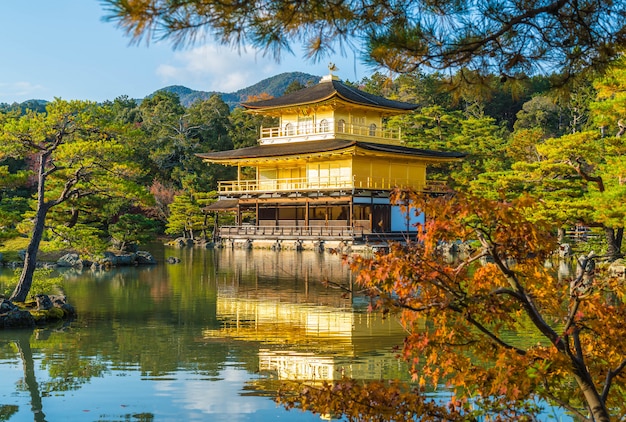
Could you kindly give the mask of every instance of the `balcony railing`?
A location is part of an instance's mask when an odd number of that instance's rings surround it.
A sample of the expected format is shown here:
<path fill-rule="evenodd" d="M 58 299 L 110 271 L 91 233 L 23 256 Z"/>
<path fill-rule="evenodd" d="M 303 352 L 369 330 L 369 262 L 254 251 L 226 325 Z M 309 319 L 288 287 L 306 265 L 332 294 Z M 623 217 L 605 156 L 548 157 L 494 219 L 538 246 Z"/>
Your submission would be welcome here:
<path fill-rule="evenodd" d="M 293 126 L 288 125 L 281 127 L 261 128 L 260 133 L 260 144 L 266 144 L 277 143 L 297 140 L 311 140 L 332 139 L 338 137 L 382 143 L 387 143 L 396 144 L 401 143 L 401 130 L 398 128 L 382 128 L 375 125 L 365 126 L 330 120 L 323 120 L 314 125 L 312 122 Z"/>
<path fill-rule="evenodd" d="M 391 190 L 397 187 L 411 187 L 419 191 L 440 193 L 448 191 L 447 185 L 441 181 L 427 181 L 422 185 L 408 179 L 374 178 L 327 177 L 329 178 L 294 178 L 251 180 L 222 181 L 218 182 L 218 192 L 222 194 L 233 194 L 275 192 L 294 192 L 340 190 L 362 189 Z"/>

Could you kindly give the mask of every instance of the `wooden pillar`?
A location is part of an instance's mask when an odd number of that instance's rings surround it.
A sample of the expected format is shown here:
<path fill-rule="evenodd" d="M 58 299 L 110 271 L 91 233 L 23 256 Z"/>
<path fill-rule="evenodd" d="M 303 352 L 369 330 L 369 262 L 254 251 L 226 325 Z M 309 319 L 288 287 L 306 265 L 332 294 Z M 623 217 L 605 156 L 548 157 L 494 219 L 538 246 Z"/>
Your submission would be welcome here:
<path fill-rule="evenodd" d="M 310 204 L 308 198 L 305 201 L 305 228 L 308 228 L 309 226 L 309 206 Z"/>
<path fill-rule="evenodd" d="M 353 227 L 354 215 L 354 207 L 353 198 L 350 198 L 349 203 L 349 216 L 348 225 L 349 227 Z"/>
<path fill-rule="evenodd" d="M 219 239 L 219 211 L 215 211 L 214 220 L 213 238 L 212 240 L 213 242 L 217 242 Z"/>
<path fill-rule="evenodd" d="M 258 197 L 255 202 L 255 207 L 256 223 L 256 227 L 259 227 L 259 204 Z"/>
<path fill-rule="evenodd" d="M 375 232 L 374 225 L 374 218 L 373 220 L 374 212 L 374 203 L 373 198 L 374 197 L 370 196 L 370 211 L 369 218 L 370 230 L 371 232 Z"/>
<path fill-rule="evenodd" d="M 325 226 L 328 227 L 329 213 L 329 205 L 326 201 L 325 208 Z"/>

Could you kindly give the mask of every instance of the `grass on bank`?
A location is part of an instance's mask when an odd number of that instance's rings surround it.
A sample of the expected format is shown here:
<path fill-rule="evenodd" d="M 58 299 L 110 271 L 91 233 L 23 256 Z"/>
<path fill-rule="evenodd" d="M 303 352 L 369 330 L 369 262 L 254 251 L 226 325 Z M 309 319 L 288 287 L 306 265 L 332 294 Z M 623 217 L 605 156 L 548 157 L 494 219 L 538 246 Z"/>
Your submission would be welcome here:
<path fill-rule="evenodd" d="M 27 247 L 30 239 L 26 237 L 16 237 L 11 239 L 5 239 L 0 242 L 0 253 L 3 257 L 2 261 L 6 263 L 7 262 L 22 261 L 19 257 L 19 251 L 25 250 Z M 51 242 L 45 241 L 42 240 L 37 257 L 37 260 L 43 262 L 54 262 L 67 253 L 69 251 L 60 249 Z"/>

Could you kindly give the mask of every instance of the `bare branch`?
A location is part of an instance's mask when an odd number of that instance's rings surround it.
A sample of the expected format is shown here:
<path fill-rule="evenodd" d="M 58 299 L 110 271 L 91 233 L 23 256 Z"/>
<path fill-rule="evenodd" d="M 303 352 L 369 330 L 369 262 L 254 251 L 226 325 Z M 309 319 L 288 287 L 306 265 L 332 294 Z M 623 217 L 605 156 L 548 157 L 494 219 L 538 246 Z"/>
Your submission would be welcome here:
<path fill-rule="evenodd" d="M 612 380 L 622 372 L 626 366 L 626 358 L 618 365 L 618 367 L 613 370 L 608 370 L 607 374 L 604 387 L 601 396 L 604 402 L 606 402 L 612 384 Z"/>

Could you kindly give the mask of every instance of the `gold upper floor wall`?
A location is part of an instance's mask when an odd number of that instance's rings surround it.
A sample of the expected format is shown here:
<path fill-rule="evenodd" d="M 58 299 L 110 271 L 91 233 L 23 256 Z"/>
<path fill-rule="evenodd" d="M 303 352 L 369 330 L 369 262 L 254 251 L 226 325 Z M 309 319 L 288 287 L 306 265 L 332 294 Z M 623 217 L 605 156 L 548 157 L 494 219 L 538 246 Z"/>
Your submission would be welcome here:
<path fill-rule="evenodd" d="M 279 126 L 260 129 L 259 144 L 271 144 L 332 139 L 343 139 L 391 144 L 402 144 L 402 134 L 400 128 L 386 128 L 384 120 L 385 113 L 369 108 L 349 106 L 333 100 L 332 104 L 327 104 L 315 106 L 303 106 L 282 110 L 278 116 L 279 120 Z"/>
<path fill-rule="evenodd" d="M 272 162 L 256 166 L 256 180 L 221 181 L 217 190 L 221 192 L 270 191 L 292 191 L 324 189 L 336 189 L 357 188 L 390 190 L 396 187 L 409 187 L 421 190 L 428 184 L 426 178 L 426 162 L 388 157 L 351 156 L 342 158 L 328 159 L 315 159 Z"/>

